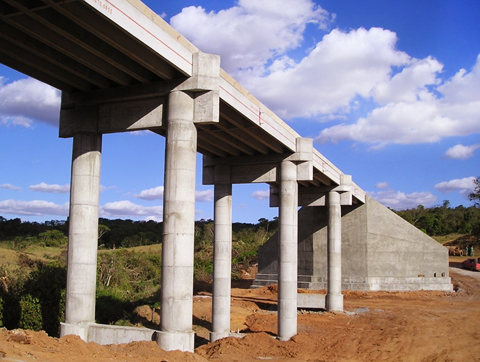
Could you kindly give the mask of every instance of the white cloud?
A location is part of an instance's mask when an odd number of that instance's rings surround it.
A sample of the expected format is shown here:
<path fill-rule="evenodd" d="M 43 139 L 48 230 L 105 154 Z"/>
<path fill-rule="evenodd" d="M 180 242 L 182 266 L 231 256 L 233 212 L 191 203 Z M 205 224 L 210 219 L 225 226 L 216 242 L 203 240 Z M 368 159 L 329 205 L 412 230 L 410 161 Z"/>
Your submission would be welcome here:
<path fill-rule="evenodd" d="M 286 0 L 239 0 L 237 6 L 217 12 L 207 12 L 204 8 L 191 6 L 184 9 L 170 20 L 171 25 L 203 51 L 221 55 L 222 66 L 228 73 L 234 73 L 238 69 L 248 70 L 255 74 L 263 73 L 267 62 L 289 50 L 297 48 L 303 40 L 303 33 L 307 25 L 312 23 L 323 29 L 327 27 L 332 18 L 327 12 L 310 0 L 298 0 L 294 1 Z"/>
<path fill-rule="evenodd" d="M 475 176 L 470 176 L 472 177 L 468 177 L 460 179 L 455 179 L 448 181 L 440 182 L 434 186 L 437 190 L 443 193 L 459 192 L 464 198 L 468 199 L 469 194 L 474 191 L 475 187 L 475 182 L 474 184 Z"/>
<path fill-rule="evenodd" d="M 15 191 L 20 191 L 21 189 L 21 188 L 11 184 L 7 183 L 0 185 L 1 188 L 10 190 Z"/>
<path fill-rule="evenodd" d="M 147 200 L 162 200 L 164 195 L 164 186 L 159 186 L 157 187 L 143 190 L 138 194 L 134 195 L 135 199 L 136 198 Z M 195 192 L 195 200 L 198 202 L 208 202 L 213 200 L 213 189 L 198 191 Z"/>
<path fill-rule="evenodd" d="M 372 197 L 384 205 L 390 208 L 397 210 L 407 209 L 417 207 L 418 205 L 422 205 L 426 207 L 433 205 L 436 201 L 436 196 L 428 192 L 415 192 L 408 194 L 390 189 L 376 192 L 371 192 L 367 193 Z"/>
<path fill-rule="evenodd" d="M 163 199 L 164 190 L 164 186 L 159 186 L 157 187 L 144 190 L 143 190 L 138 194 L 133 197 L 138 198 L 146 200 L 159 200 Z"/>
<path fill-rule="evenodd" d="M 459 144 L 454 146 L 448 149 L 445 153 L 445 157 L 449 159 L 454 159 L 465 160 L 473 157 L 474 155 L 475 149 L 476 151 L 480 147 L 480 143 L 478 143 L 470 146 L 466 146 Z"/>
<path fill-rule="evenodd" d="M 362 117 L 354 124 L 341 124 L 322 130 L 317 140 L 324 142 L 337 142 L 343 140 L 351 140 L 374 144 L 380 147 L 389 143 L 406 144 L 415 144 L 436 142 L 445 137 L 460 136 L 471 134 L 480 133 L 480 55 L 476 64 L 469 74 L 463 69 L 442 85 L 435 86 L 440 81 L 433 76 L 441 70 L 439 63 L 431 59 L 416 61 L 402 71 L 401 75 L 405 73 L 401 82 L 394 77 L 388 82 L 380 85 L 373 91 L 377 101 L 389 102 L 371 111 L 366 117 Z M 431 90 L 425 87 L 430 84 Z"/>
<path fill-rule="evenodd" d="M 27 201 L 15 200 L 9 199 L 11 200 L 6 200 L 0 201 L 0 214 L 10 214 L 30 216 L 40 216 L 49 215 L 68 216 L 69 208 L 69 203 L 59 204 L 43 200 L 37 200 Z"/>
<path fill-rule="evenodd" d="M 269 199 L 270 193 L 270 191 L 269 190 L 263 191 L 265 190 L 260 190 L 252 193 L 251 197 L 258 200 L 262 200 Z"/>
<path fill-rule="evenodd" d="M 332 113 L 342 115 L 351 110 L 353 100 L 357 97 L 369 98 L 377 85 L 382 84 L 389 80 L 392 66 L 400 66 L 408 64 L 411 60 L 408 55 L 395 49 L 396 36 L 393 32 L 378 28 L 372 28 L 368 30 L 362 28 L 346 33 L 336 29 L 324 36 L 321 42 L 300 62 L 272 72 L 264 77 L 245 79 L 246 86 L 279 115 L 286 118 L 307 117 L 318 117 L 322 118 Z"/>
<path fill-rule="evenodd" d="M 375 187 L 377 189 L 383 189 L 388 188 L 388 183 L 386 182 L 380 182 L 376 184 Z"/>
<path fill-rule="evenodd" d="M 44 181 L 39 184 L 29 186 L 29 189 L 32 191 L 49 193 L 53 193 L 57 194 L 62 193 L 69 193 L 70 189 L 70 185 L 68 184 L 63 185 L 53 184 L 46 184 Z"/>
<path fill-rule="evenodd" d="M 198 191 L 195 192 L 195 201 L 198 202 L 209 202 L 213 200 L 214 196 L 214 191 L 211 189 L 208 190 Z"/>
<path fill-rule="evenodd" d="M 163 212 L 163 206 L 154 206 L 146 207 L 141 205 L 135 204 L 127 200 L 113 202 L 107 203 L 100 207 L 100 215 L 103 217 L 142 217 L 146 220 L 157 220 L 162 218 Z"/>
<path fill-rule="evenodd" d="M 12 82 L 8 84 L 4 84 L 4 79 L 0 77 L 0 124 L 11 125 L 18 125 L 28 127 L 35 121 L 46 123 L 54 126 L 58 125 L 60 105 L 60 92 L 54 88 L 47 85 L 32 78 L 23 79 Z"/>

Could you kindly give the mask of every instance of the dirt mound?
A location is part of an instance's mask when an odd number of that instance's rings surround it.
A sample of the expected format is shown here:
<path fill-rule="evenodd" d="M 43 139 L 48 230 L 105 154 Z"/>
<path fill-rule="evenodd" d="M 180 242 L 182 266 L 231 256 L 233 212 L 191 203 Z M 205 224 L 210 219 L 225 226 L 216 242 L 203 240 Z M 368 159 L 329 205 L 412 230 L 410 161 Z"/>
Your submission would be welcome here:
<path fill-rule="evenodd" d="M 478 328 L 480 317 L 480 273 L 451 268 L 451 276 L 460 287 L 461 292 L 453 293 L 421 291 L 417 292 L 345 292 L 345 313 L 328 313 L 321 311 L 301 311 L 298 315 L 298 335 L 286 342 L 281 342 L 274 338 L 277 327 L 277 315 L 274 307 L 277 296 L 277 288 L 273 286 L 256 289 L 232 289 L 232 330 L 245 334 L 244 338 L 227 338 L 211 343 L 207 343 L 211 321 L 211 294 L 204 292 L 194 298 L 194 321 L 198 347 L 194 353 L 168 352 L 161 350 L 155 342 L 139 342 L 127 344 L 103 346 L 93 343 L 87 343 L 75 336 L 66 336 L 60 339 L 52 338 L 41 332 L 0 330 L 0 360 L 68 362 L 87 361 L 122 361 L 151 362 L 208 361 L 225 362 L 235 361 L 250 362 L 262 360 L 277 361 L 329 361 L 350 362 L 357 361 L 452 362 L 476 361 L 480 355 L 480 332 Z M 141 307 L 138 313 L 158 326 L 158 310 L 153 311 L 150 307 Z"/>

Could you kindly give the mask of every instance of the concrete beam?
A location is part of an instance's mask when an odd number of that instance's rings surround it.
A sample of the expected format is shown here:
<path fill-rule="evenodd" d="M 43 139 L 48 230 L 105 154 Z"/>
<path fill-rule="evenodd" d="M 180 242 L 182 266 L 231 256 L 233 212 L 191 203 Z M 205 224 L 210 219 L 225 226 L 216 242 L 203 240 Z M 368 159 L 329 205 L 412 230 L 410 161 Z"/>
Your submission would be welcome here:
<path fill-rule="evenodd" d="M 191 78 L 122 87 L 117 89 L 99 90 L 72 94 L 62 93 L 59 136 L 65 138 L 72 137 L 77 132 L 94 132 L 103 134 L 143 130 L 155 130 L 166 127 L 165 114 L 164 109 L 167 103 L 167 97 L 170 92 L 179 90 L 194 92 L 194 123 L 219 123 L 220 113 L 219 80 L 220 74 L 220 56 L 198 52 L 193 57 L 193 66 L 194 74 Z"/>
<path fill-rule="evenodd" d="M 313 180 L 313 166 L 312 162 L 313 152 L 313 144 L 311 139 L 303 138 L 298 138 L 296 142 L 298 152 L 286 154 L 261 155 L 244 157 L 212 158 L 204 155 L 203 162 L 203 185 L 215 184 L 219 182 L 216 178 L 219 173 L 214 170 L 219 167 L 229 167 L 229 175 L 222 174 L 224 181 L 232 184 L 253 183 L 276 183 L 280 182 L 280 174 L 277 169 L 281 162 L 288 161 L 296 163 L 296 181 L 309 181 Z"/>
<path fill-rule="evenodd" d="M 326 201 L 328 193 L 332 191 L 337 191 L 340 195 L 340 206 L 350 206 L 353 202 L 352 198 L 353 194 L 352 189 L 352 179 L 350 175 L 340 175 L 341 184 L 333 187 L 320 186 L 318 187 L 299 187 L 299 206 L 326 206 Z M 270 185 L 270 207 L 279 207 L 279 188 L 275 185 Z"/>

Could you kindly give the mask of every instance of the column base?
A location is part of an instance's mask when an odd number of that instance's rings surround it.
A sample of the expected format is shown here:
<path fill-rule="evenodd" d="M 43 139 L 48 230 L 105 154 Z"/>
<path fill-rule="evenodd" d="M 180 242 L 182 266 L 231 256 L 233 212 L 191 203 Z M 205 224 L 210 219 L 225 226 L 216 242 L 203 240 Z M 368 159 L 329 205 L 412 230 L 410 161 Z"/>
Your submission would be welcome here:
<path fill-rule="evenodd" d="M 213 342 L 220 339 L 225 338 L 230 336 L 230 332 L 228 331 L 224 332 L 210 332 L 210 342 Z"/>
<path fill-rule="evenodd" d="M 166 351 L 179 350 L 185 352 L 194 352 L 194 346 L 195 334 L 193 331 L 187 332 L 171 332 L 157 331 L 157 343 L 159 347 Z"/>
<path fill-rule="evenodd" d="M 343 304 L 343 295 L 341 294 L 328 294 L 327 293 L 325 302 L 327 311 L 339 312 L 343 312 L 344 311 Z"/>
<path fill-rule="evenodd" d="M 82 323 L 74 324 L 64 323 L 60 323 L 60 337 L 62 337 L 68 335 L 75 335 L 79 336 L 82 340 L 88 342 L 88 330 L 91 323 Z"/>

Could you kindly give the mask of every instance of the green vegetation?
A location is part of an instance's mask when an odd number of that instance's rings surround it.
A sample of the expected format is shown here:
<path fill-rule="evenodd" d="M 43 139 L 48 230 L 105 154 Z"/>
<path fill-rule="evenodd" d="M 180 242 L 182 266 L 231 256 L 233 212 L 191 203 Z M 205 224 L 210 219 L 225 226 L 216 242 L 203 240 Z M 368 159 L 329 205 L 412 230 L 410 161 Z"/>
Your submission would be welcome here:
<path fill-rule="evenodd" d="M 22 328 L 37 330 L 45 330 L 49 335 L 59 336 L 59 323 L 64 320 L 66 278 L 66 250 L 68 222 L 50 221 L 42 224 L 22 222 L 18 219 L 8 220 L 0 217 L 0 294 L 0 325 L 9 329 Z M 99 234 L 99 249 L 97 267 L 97 285 L 96 322 L 106 324 L 131 325 L 138 323 L 134 311 L 138 306 L 147 305 L 153 308 L 158 306 L 160 299 L 161 267 L 161 246 L 160 239 L 163 224 L 152 222 L 136 222 L 129 220 L 112 220 L 100 219 Z M 256 261 L 258 248 L 278 229 L 277 220 L 260 219 L 258 224 L 234 223 L 232 253 L 233 258 L 232 277 L 237 278 Z M 212 220 L 199 220 L 195 226 L 195 239 L 194 272 L 196 281 L 211 282 L 213 269 L 213 234 L 214 224 Z"/>
<path fill-rule="evenodd" d="M 410 223 L 431 236 L 443 236 L 451 234 L 472 234 L 480 235 L 480 208 L 474 206 L 466 207 L 461 205 L 450 209 L 448 201 L 444 201 L 441 206 L 435 206 L 430 208 L 426 208 L 420 205 L 416 208 L 405 210 L 395 212 Z"/>
<path fill-rule="evenodd" d="M 12 329 L 20 327 L 37 330 L 41 329 L 56 337 L 59 332 L 59 323 L 64 320 L 66 276 L 66 252 L 68 221 L 50 221 L 43 223 L 22 222 L 18 219 L 8 220 L 0 216 L 0 315 L 0 325 Z M 100 219 L 97 282 L 96 322 L 107 324 L 132 325 L 138 323 L 134 311 L 138 306 L 145 305 L 155 308 L 159 306 L 161 277 L 161 247 L 162 223 L 151 221 L 114 220 Z M 459 206 L 452 209 L 446 200 L 442 205 L 429 208 L 420 207 L 400 211 L 396 213 L 442 243 L 448 242 L 460 245 L 475 245 L 478 251 L 480 231 L 480 208 Z M 257 250 L 278 230 L 278 220 L 260 219 L 257 224 L 236 223 L 232 224 L 232 278 L 237 278 L 257 262 Z M 194 246 L 194 277 L 197 282 L 211 282 L 213 267 L 213 252 L 214 224 L 212 220 L 200 220 L 195 223 Z M 476 191 L 470 195 L 472 201 L 480 200 L 478 178 Z"/>

